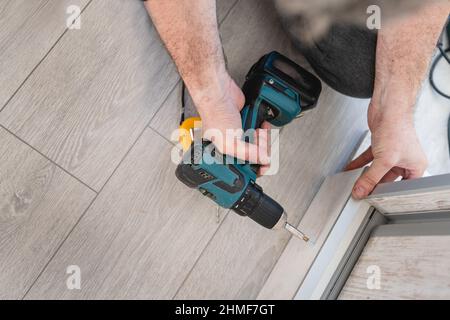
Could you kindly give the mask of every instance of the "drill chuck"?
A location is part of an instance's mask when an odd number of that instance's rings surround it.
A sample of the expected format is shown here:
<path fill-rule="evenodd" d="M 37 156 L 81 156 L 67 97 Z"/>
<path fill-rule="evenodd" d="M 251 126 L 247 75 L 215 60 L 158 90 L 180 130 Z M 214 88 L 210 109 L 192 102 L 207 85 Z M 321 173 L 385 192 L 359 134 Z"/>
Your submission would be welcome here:
<path fill-rule="evenodd" d="M 262 188 L 255 183 L 250 183 L 244 193 L 242 197 L 232 209 L 241 216 L 247 216 L 259 224 L 269 229 L 285 229 L 295 236 L 307 242 L 309 241 L 309 237 L 287 222 L 287 215 L 282 207 L 274 200 L 263 192 Z"/>
<path fill-rule="evenodd" d="M 282 218 L 283 220 L 284 209 L 275 201 L 264 193 L 261 187 L 254 183 L 250 183 L 240 199 L 236 203 L 233 209 L 235 212 L 242 216 L 246 216 L 268 229 L 273 229 Z"/>

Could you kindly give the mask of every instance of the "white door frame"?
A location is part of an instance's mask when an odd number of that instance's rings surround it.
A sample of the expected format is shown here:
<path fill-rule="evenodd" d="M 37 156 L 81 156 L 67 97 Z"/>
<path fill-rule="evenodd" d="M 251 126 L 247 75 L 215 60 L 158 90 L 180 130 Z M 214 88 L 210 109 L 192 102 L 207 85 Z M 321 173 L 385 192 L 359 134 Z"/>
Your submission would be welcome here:
<path fill-rule="evenodd" d="M 450 175 L 444 175 L 378 185 L 370 197 L 363 201 L 356 201 L 351 198 L 351 187 L 362 171 L 353 172 L 341 173 L 326 180 L 300 223 L 304 232 L 313 234 L 313 243 L 309 244 L 300 243 L 298 239 L 292 238 L 271 273 L 258 297 L 262 299 L 336 299 L 365 245 L 373 229 L 382 224 L 443 220 L 450 221 Z M 340 198 L 330 194 L 330 184 L 344 193 Z M 337 199 L 346 198 L 345 204 L 338 203 L 333 208 L 327 199 Z M 327 215 L 316 215 L 322 208 L 327 208 Z M 318 224 L 323 224 L 320 228 L 316 226 Z"/>

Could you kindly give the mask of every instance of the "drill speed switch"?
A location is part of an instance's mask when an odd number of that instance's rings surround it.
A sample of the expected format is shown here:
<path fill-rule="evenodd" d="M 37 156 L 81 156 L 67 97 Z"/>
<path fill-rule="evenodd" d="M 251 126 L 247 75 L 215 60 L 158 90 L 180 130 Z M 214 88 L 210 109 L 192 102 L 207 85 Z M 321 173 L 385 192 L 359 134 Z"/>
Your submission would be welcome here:
<path fill-rule="evenodd" d="M 247 216 L 262 226 L 269 229 L 283 228 L 302 239 L 308 242 L 308 237 L 287 222 L 287 216 L 281 205 L 263 192 L 262 188 L 256 184 L 258 165 L 252 165 L 248 163 L 241 163 L 232 157 L 220 154 L 209 141 L 193 141 L 190 147 L 184 154 L 182 163 L 177 167 L 176 174 L 179 180 L 191 188 L 195 188 L 222 207 L 231 209 L 242 216 Z M 321 83 L 316 77 L 276 51 L 263 56 L 250 70 L 243 86 L 243 91 L 246 100 L 245 105 L 241 112 L 243 131 L 260 128 L 263 122 L 267 121 L 278 127 L 282 127 L 316 106 L 321 90 Z M 246 142 L 252 142 L 249 137 L 245 137 Z"/>

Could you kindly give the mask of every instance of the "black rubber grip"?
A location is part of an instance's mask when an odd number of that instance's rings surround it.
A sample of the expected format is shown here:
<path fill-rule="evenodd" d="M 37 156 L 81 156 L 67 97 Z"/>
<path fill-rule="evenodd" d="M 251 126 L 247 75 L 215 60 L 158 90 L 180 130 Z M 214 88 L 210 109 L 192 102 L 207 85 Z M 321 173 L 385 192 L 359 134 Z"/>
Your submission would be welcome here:
<path fill-rule="evenodd" d="M 267 107 L 263 104 L 262 103 L 257 107 L 253 105 L 245 107 L 249 109 L 248 110 L 247 117 L 244 122 L 243 125 L 244 132 L 250 129 L 257 129 L 261 127 L 262 123 L 266 120 L 267 116 Z M 256 116 L 256 121 L 254 125 L 252 125 L 252 121 L 255 113 L 257 113 Z"/>
<path fill-rule="evenodd" d="M 243 216 L 247 216 L 259 224 L 271 230 L 278 222 L 283 214 L 284 210 L 278 203 L 263 192 L 262 188 L 255 184 L 249 184 L 243 196 L 232 209 L 237 213 Z"/>

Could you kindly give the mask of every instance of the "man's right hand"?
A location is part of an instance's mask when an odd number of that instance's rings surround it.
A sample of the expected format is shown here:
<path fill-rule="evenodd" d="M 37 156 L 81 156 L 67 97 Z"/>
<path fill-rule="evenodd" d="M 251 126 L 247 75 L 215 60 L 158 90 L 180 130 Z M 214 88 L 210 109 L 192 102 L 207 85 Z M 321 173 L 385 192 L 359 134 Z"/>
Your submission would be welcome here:
<path fill-rule="evenodd" d="M 194 93 L 193 98 L 201 116 L 203 137 L 213 142 L 217 149 L 222 153 L 230 155 L 243 160 L 264 165 L 269 165 L 268 131 L 270 128 L 270 124 L 266 122 L 262 124 L 262 128 L 256 131 L 255 144 L 247 143 L 242 140 L 243 134 L 242 121 L 240 112 L 244 106 L 245 102 L 245 96 L 232 78 L 227 74 L 218 89 L 206 94 L 202 94 L 200 98 Z"/>
<path fill-rule="evenodd" d="M 246 102 L 243 93 L 229 75 L 226 69 L 218 28 L 215 0 L 167 0 L 163 1 L 155 0 L 147 0 L 145 4 L 155 26 L 177 66 L 179 72 L 189 91 L 202 119 L 204 138 L 211 140 L 217 148 L 221 152 L 252 163 L 268 164 L 268 123 L 264 123 L 261 130 L 256 130 L 258 136 L 255 140 L 255 144 L 246 143 L 242 140 L 243 136 L 242 122 L 240 112 Z M 261 173 L 265 171 L 263 167 Z"/>

